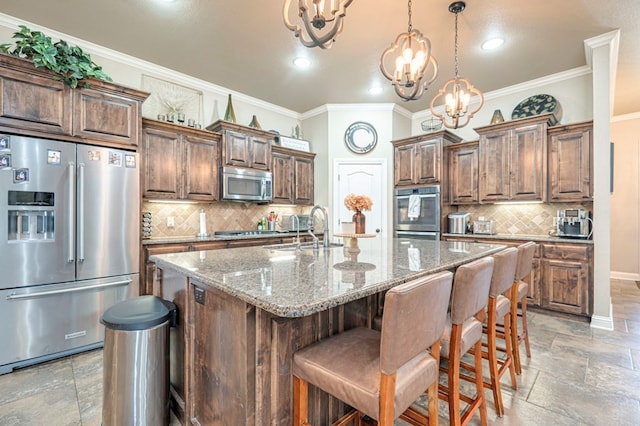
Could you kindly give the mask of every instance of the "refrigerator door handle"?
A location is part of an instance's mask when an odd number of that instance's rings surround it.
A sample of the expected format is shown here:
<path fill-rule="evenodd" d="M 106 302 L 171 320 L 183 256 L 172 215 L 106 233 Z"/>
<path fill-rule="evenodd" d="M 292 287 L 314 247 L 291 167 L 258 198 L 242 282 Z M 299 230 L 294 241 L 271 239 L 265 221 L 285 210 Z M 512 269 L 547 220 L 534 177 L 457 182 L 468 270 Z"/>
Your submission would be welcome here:
<path fill-rule="evenodd" d="M 85 163 L 79 163 L 78 180 L 78 190 L 77 194 L 78 202 L 78 220 L 77 224 L 78 244 L 78 262 L 81 263 L 85 261 L 84 254 L 84 179 Z"/>
<path fill-rule="evenodd" d="M 123 280 L 109 283 L 97 284 L 89 286 L 82 287 L 78 287 L 56 290 L 38 292 L 34 293 L 30 293 L 18 294 L 12 293 L 6 296 L 6 300 L 15 300 L 32 298 L 53 295 L 97 289 L 117 286 L 128 285 L 132 283 L 131 279 Z"/>
<path fill-rule="evenodd" d="M 75 163 L 69 162 L 68 168 L 69 176 L 68 183 L 69 185 L 68 190 L 69 194 L 68 201 L 68 211 L 69 213 L 67 217 L 68 225 L 68 236 L 69 234 L 68 243 L 68 252 L 67 263 L 73 263 L 75 259 L 74 224 L 74 213 L 73 215 L 75 204 Z"/>

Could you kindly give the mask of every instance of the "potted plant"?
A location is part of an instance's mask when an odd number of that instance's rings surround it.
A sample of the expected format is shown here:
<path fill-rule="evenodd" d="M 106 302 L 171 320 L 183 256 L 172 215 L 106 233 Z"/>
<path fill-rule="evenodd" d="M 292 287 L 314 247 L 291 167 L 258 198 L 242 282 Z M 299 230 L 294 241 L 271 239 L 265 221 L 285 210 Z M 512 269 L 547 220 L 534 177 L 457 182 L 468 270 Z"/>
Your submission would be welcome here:
<path fill-rule="evenodd" d="M 83 82 L 85 87 L 89 87 L 86 79 L 95 78 L 109 81 L 113 81 L 100 67 L 94 63 L 90 55 L 77 46 L 71 46 L 65 40 L 60 40 L 54 43 L 51 38 L 39 31 L 33 31 L 21 24 L 19 31 L 14 33 L 15 45 L 7 44 L 0 45 L 0 52 L 31 60 L 36 68 L 43 67 L 52 71 L 55 75 L 54 79 L 62 81 L 71 87 L 76 88 L 79 82 Z"/>

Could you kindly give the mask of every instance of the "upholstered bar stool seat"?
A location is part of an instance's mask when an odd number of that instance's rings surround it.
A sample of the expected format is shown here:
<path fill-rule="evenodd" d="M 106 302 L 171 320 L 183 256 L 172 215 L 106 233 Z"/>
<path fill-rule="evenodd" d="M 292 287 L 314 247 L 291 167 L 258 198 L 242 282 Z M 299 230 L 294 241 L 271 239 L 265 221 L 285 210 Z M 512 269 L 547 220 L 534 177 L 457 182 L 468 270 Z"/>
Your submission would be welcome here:
<path fill-rule="evenodd" d="M 393 288 L 386 293 L 381 332 L 366 328 L 355 328 L 325 339 L 300 350 L 293 356 L 294 402 L 294 426 L 308 425 L 308 384 L 312 384 L 353 407 L 355 411 L 345 415 L 339 422 L 353 419 L 357 425 L 364 414 L 376 420 L 383 426 L 391 426 L 397 417 L 416 425 L 427 424 L 427 417 L 409 408 L 427 389 L 429 394 L 428 413 L 428 424 L 437 425 L 437 396 L 440 338 L 444 330 L 453 277 L 451 272 L 442 272 L 431 276 L 420 278 Z"/>

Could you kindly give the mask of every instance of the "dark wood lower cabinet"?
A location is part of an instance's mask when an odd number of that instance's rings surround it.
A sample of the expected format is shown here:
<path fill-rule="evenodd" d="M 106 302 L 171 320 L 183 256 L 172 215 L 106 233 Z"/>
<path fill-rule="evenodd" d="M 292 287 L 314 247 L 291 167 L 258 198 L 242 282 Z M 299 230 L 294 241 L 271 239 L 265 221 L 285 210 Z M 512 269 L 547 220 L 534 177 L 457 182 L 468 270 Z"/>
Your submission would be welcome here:
<path fill-rule="evenodd" d="M 590 317 L 593 311 L 593 248 L 592 244 L 572 243 L 569 239 L 556 242 L 538 242 L 534 257 L 532 270 L 529 280 L 529 293 L 527 301 L 528 305 L 551 311 Z M 475 242 L 499 244 L 515 247 L 526 241 L 523 240 L 504 240 L 483 238 L 479 236 L 459 237 L 452 237 L 444 236 L 442 240 Z"/>

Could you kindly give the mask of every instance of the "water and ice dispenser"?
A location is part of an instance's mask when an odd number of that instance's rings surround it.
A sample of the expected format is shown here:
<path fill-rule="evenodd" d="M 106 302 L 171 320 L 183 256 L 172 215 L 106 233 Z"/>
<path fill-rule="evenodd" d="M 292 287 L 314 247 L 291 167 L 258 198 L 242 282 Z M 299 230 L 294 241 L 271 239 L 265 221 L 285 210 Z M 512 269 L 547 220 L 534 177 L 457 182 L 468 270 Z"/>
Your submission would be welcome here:
<path fill-rule="evenodd" d="M 54 193 L 47 192 L 25 191 L 8 191 L 8 241 L 30 241 L 55 240 Z"/>

